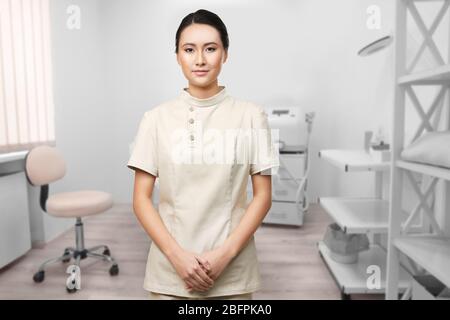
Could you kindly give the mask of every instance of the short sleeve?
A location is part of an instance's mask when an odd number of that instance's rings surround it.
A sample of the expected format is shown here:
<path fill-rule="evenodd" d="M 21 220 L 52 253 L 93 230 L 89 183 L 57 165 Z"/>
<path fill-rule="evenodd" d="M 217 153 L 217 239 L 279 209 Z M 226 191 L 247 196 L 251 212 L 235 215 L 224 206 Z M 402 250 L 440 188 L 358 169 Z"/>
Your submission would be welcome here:
<path fill-rule="evenodd" d="M 250 176 L 259 172 L 263 175 L 273 175 L 277 174 L 279 166 L 279 151 L 273 142 L 277 140 L 278 135 L 278 131 L 270 128 L 268 121 L 268 115 L 262 107 L 258 106 L 253 112 L 252 117 L 252 136 L 250 152 Z"/>
<path fill-rule="evenodd" d="M 135 170 L 136 168 L 147 172 L 157 177 L 158 177 L 157 137 L 156 124 L 154 112 L 150 111 L 147 111 L 142 118 L 135 138 L 130 148 L 130 157 L 126 167 Z"/>

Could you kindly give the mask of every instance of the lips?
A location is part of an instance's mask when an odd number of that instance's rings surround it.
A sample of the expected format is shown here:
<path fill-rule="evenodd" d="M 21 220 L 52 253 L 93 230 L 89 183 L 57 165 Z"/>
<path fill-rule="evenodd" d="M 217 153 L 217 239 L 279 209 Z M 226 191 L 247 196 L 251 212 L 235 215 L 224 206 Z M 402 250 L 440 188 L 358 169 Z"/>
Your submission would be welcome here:
<path fill-rule="evenodd" d="M 197 70 L 193 71 L 194 74 L 198 76 L 202 76 L 207 74 L 209 72 L 206 70 Z"/>

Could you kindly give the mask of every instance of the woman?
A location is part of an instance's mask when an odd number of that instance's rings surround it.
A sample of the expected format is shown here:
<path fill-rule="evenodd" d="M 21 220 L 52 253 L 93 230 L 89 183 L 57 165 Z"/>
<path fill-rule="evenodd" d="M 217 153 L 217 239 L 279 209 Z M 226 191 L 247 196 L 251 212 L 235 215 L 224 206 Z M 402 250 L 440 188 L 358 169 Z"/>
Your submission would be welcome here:
<path fill-rule="evenodd" d="M 189 84 L 177 98 L 159 105 L 145 113 L 138 130 L 131 155 L 127 166 L 135 171 L 133 206 L 136 216 L 153 241 L 149 252 L 144 287 L 150 294 L 150 299 L 252 299 L 252 293 L 260 289 L 261 283 L 253 235 L 271 207 L 271 170 L 278 168 L 278 158 L 272 142 L 266 114 L 261 106 L 238 100 L 228 95 L 224 86 L 219 86 L 217 79 L 223 64 L 227 60 L 229 43 L 226 27 L 217 15 L 206 10 L 199 10 L 183 18 L 176 34 L 176 50 L 177 60 Z M 155 178 L 159 178 L 160 199 L 157 212 L 151 201 Z M 247 205 L 246 190 L 249 175 L 251 175 L 254 197 Z"/>

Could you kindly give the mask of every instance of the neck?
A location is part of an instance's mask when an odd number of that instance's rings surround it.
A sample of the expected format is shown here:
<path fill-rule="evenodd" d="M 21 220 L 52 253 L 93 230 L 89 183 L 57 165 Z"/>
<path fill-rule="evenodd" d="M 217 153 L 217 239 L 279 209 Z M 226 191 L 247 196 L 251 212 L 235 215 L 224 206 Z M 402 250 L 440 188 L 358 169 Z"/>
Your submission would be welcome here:
<path fill-rule="evenodd" d="M 205 99 L 213 96 L 219 92 L 220 90 L 217 80 L 216 81 L 207 87 L 201 87 L 193 85 L 189 83 L 188 91 L 190 95 L 191 95 L 196 98 L 201 99 Z"/>

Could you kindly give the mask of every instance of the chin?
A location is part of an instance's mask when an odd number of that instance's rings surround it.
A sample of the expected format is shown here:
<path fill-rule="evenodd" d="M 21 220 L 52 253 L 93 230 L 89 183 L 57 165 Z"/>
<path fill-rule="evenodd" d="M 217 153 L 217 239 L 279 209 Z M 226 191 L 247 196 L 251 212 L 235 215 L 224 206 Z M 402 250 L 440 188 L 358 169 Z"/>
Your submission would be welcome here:
<path fill-rule="evenodd" d="M 204 79 L 204 81 L 200 81 L 197 79 L 194 80 L 190 83 L 198 87 L 205 87 L 205 88 L 209 86 L 211 82 L 211 81 L 207 80 L 209 79 Z"/>

